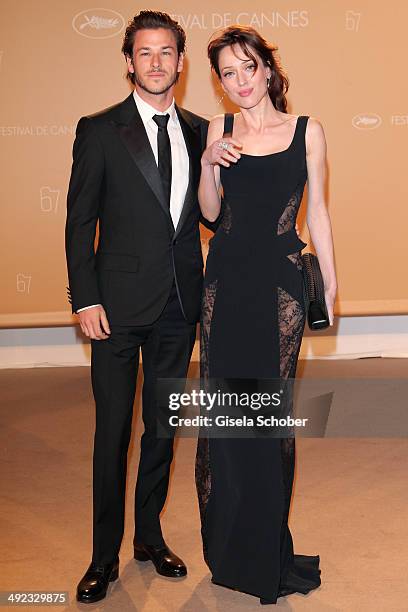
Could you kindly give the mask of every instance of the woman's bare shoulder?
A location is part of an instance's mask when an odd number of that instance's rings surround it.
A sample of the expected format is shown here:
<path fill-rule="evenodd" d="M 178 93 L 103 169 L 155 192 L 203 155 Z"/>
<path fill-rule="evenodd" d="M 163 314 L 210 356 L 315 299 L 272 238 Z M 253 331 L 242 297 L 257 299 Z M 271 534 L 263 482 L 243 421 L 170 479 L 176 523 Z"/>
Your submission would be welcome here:
<path fill-rule="evenodd" d="M 320 120 L 315 117 L 309 117 L 307 124 L 307 129 L 306 133 L 308 134 L 310 138 L 319 140 L 320 139 L 324 139 L 324 131 L 323 126 Z"/>
<path fill-rule="evenodd" d="M 326 141 L 324 129 L 322 124 L 320 120 L 314 117 L 309 117 L 307 122 L 305 138 L 306 138 L 306 143 L 308 154 L 312 151 L 324 151 L 326 148 Z"/>
<path fill-rule="evenodd" d="M 212 117 L 209 124 L 208 132 L 212 137 L 216 139 L 222 136 L 224 123 L 224 116 L 223 114 L 219 114 Z"/>
<path fill-rule="evenodd" d="M 220 114 L 213 116 L 210 120 L 210 125 L 212 125 L 216 127 L 223 124 L 224 120 L 224 114 Z"/>

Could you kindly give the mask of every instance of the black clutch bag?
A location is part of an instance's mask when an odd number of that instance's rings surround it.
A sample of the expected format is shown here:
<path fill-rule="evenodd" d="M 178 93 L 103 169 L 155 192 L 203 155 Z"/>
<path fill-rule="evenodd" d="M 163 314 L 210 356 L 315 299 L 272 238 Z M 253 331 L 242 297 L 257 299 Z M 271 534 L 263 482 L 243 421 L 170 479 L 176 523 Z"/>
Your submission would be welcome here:
<path fill-rule="evenodd" d="M 311 253 L 304 253 L 301 257 L 303 264 L 302 272 L 303 276 L 303 280 L 304 298 L 306 310 L 308 325 L 311 330 L 317 330 L 326 328 L 330 325 L 325 299 L 324 284 L 317 256 Z"/>

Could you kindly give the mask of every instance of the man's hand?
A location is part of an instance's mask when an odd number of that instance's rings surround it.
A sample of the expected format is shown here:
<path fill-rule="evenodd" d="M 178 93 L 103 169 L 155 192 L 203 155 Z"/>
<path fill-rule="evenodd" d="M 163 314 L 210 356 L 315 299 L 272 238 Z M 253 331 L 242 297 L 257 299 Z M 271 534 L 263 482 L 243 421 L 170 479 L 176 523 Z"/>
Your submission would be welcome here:
<path fill-rule="evenodd" d="M 103 340 L 108 338 L 110 333 L 110 329 L 104 308 L 99 305 L 87 309 L 77 313 L 82 331 L 88 338 L 95 340 Z"/>

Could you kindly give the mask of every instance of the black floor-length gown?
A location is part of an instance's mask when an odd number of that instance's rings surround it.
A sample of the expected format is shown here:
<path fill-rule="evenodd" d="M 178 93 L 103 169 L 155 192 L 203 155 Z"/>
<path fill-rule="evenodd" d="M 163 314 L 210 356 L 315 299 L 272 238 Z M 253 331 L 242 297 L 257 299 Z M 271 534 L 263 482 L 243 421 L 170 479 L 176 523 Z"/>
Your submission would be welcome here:
<path fill-rule="evenodd" d="M 288 148 L 280 152 L 259 156 L 242 154 L 239 161 L 228 168 L 221 167 L 221 180 L 224 192 L 224 211 L 222 223 L 210 243 L 205 275 L 201 327 L 201 379 L 226 378 L 280 379 L 294 378 L 305 321 L 300 251 L 306 244 L 298 238 L 295 228 L 296 218 L 307 177 L 305 134 L 308 117 L 300 116 L 297 120 L 294 136 Z M 295 592 L 306 593 L 320 585 L 319 556 L 294 555 L 292 539 L 288 526 L 288 518 L 293 481 L 295 456 L 295 438 L 220 439 L 199 437 L 196 461 L 196 482 L 200 508 L 204 556 L 212 574 L 212 582 L 255 595 L 268 603 L 275 603 L 278 597 Z M 232 133 L 233 114 L 225 116 L 225 133 Z"/>

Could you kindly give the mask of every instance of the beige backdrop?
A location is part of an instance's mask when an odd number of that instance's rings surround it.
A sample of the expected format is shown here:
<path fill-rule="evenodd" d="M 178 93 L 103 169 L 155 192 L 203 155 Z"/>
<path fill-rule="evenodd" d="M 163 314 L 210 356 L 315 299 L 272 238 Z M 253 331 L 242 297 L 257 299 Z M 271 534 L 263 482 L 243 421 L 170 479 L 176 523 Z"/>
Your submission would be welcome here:
<path fill-rule="evenodd" d="M 329 172 L 328 201 L 334 232 L 339 288 L 336 314 L 349 315 L 408 313 L 408 285 L 406 278 L 408 215 L 407 153 L 408 103 L 406 75 L 408 4 L 403 0 L 375 4 L 372 0 L 298 0 L 294 2 L 261 0 L 256 5 L 246 0 L 209 0 L 203 4 L 185 1 L 159 2 L 153 8 L 170 12 L 185 27 L 188 39 L 188 60 L 184 76 L 178 87 L 177 102 L 207 118 L 226 109 L 218 102 L 221 94 L 209 70 L 205 45 L 214 30 L 235 22 L 254 25 L 265 37 L 279 45 L 281 59 L 290 79 L 290 113 L 313 115 L 323 122 L 328 142 Z M 124 99 L 129 94 L 124 61 L 120 49 L 126 20 L 147 6 L 125 0 L 100 3 L 92 0 L 2 0 L 0 48 L 1 119 L 0 131 L 2 179 L 0 183 L 1 205 L 1 300 L 0 327 L 72 324 L 65 288 L 67 283 L 64 252 L 64 232 L 66 195 L 70 172 L 72 144 L 78 119 Z M 308 243 L 304 201 L 300 217 L 301 237 Z M 209 236 L 203 232 L 204 250 Z"/>

